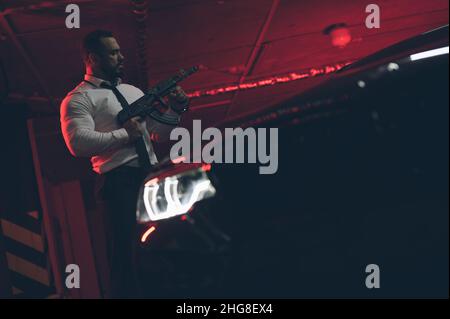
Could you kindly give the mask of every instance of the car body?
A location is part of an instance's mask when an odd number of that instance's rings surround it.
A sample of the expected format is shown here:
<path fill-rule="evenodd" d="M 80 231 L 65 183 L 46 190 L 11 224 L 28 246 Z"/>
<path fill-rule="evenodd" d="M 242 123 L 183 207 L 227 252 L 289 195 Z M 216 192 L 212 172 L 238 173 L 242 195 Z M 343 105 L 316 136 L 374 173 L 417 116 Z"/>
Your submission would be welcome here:
<path fill-rule="evenodd" d="M 346 67 L 335 74 L 324 84 L 300 94 L 261 113 L 218 125 L 222 129 L 226 127 L 240 127 L 279 128 L 279 155 L 278 171 L 271 175 L 260 175 L 256 164 L 176 163 L 165 161 L 145 180 L 138 203 L 140 283 L 148 297 L 242 297 L 265 298 L 358 297 L 427 297 L 448 295 L 448 25 L 400 43 Z M 144 201 L 145 189 L 177 176 L 198 181 L 209 181 L 209 193 L 202 201 L 198 194 L 194 204 L 159 220 L 149 220 Z M 366 283 L 374 266 L 382 280 L 380 289 L 371 289 Z M 446 47 L 447 53 L 420 59 L 415 54 Z M 155 203 L 165 196 L 162 192 L 153 199 Z"/>

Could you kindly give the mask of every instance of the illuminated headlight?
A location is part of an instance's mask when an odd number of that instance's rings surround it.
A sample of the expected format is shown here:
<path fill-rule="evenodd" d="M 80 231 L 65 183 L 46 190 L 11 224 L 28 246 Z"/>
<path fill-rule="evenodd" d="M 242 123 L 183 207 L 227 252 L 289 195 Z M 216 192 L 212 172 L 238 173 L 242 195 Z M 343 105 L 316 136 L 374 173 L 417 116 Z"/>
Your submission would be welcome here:
<path fill-rule="evenodd" d="M 179 215 L 185 214 L 195 203 L 207 198 L 212 197 L 215 193 L 215 189 L 210 180 L 203 167 L 199 167 L 176 175 L 166 177 L 161 179 L 155 178 L 147 181 L 141 189 L 139 196 L 137 210 L 137 216 L 138 222 L 142 222 L 155 221 L 170 218 Z"/>

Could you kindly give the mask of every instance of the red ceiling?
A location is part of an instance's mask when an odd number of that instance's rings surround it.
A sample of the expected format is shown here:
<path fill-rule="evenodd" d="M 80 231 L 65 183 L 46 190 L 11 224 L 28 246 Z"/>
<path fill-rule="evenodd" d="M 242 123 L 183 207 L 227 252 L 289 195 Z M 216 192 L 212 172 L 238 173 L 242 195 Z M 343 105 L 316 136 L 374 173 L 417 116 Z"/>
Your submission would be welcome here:
<path fill-rule="evenodd" d="M 244 81 L 345 61 L 358 59 L 393 43 L 448 23 L 448 0 L 380 0 L 376 2 L 381 9 L 381 29 L 369 29 L 365 28 L 365 6 L 371 2 L 359 0 L 322 1 L 281 0 L 149 0 L 145 29 L 141 31 L 146 37 L 144 53 L 145 61 L 139 59 L 138 37 L 139 30 L 130 0 L 45 1 L 42 9 L 42 1 L 10 0 L 3 2 L 4 17 L 44 80 L 53 98 L 61 98 L 78 83 L 83 73 L 83 68 L 78 50 L 80 40 L 85 33 L 96 28 L 112 29 L 115 33 L 127 58 L 127 81 L 142 87 L 138 69 L 148 76 L 148 83 L 154 83 L 170 75 L 179 68 L 199 64 L 209 68 L 187 79 L 184 86 L 187 91 L 212 88 L 238 83 L 244 69 L 250 69 Z M 263 108 L 320 83 L 327 76 L 322 76 L 274 86 L 193 99 L 191 117 L 202 117 L 211 124 L 218 120 Z M 4 29 L 0 26 L 0 49 L 1 59 L 6 66 L 12 92 L 26 96 L 33 95 L 44 96 L 43 90 L 39 87 Z M 333 48 L 329 39 L 322 32 L 328 25 L 342 22 L 348 25 L 354 40 L 344 49 Z M 66 3 L 78 3 L 81 10 L 81 29 L 65 29 L 65 7 Z M 254 50 L 256 54 L 251 68 L 247 65 Z M 261 41 L 259 48 L 254 47 L 259 37 Z M 271 20 L 269 13 L 272 7 L 273 13 Z M 261 33 L 265 24 L 267 32 Z"/>

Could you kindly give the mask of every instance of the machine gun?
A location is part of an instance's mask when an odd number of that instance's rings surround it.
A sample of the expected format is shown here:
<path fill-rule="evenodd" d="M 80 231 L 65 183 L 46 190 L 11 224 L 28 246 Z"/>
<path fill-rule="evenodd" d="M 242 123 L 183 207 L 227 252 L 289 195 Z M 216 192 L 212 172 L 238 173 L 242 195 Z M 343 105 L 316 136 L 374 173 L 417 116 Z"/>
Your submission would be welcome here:
<path fill-rule="evenodd" d="M 164 100 L 164 98 L 176 90 L 177 84 L 189 76 L 198 71 L 199 67 L 198 66 L 194 66 L 187 70 L 180 69 L 179 73 L 174 76 L 160 82 L 155 86 L 149 89 L 146 94 L 131 104 L 128 109 L 123 109 L 118 113 L 117 118 L 118 122 L 122 125 L 129 119 L 133 117 L 140 116 L 142 117 L 149 116 L 162 123 L 170 125 L 178 125 L 179 120 L 177 116 L 169 115 L 161 113 L 157 108 L 156 102 L 167 109 L 169 107 Z M 189 101 L 187 98 L 182 101 L 178 101 L 176 108 L 172 106 L 172 109 L 179 114 L 183 113 L 188 109 Z"/>

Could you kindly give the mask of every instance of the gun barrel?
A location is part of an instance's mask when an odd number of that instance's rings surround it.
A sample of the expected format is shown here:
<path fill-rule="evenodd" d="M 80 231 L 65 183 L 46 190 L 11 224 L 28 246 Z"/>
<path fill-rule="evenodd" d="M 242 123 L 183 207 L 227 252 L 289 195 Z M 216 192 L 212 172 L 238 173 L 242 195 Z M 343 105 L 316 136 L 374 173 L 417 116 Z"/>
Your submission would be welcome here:
<path fill-rule="evenodd" d="M 182 69 L 178 72 L 178 74 L 168 79 L 164 80 L 160 82 L 153 88 L 148 91 L 148 92 L 162 97 L 163 96 L 167 94 L 180 82 L 199 70 L 199 66 L 194 66 L 186 70 Z"/>

